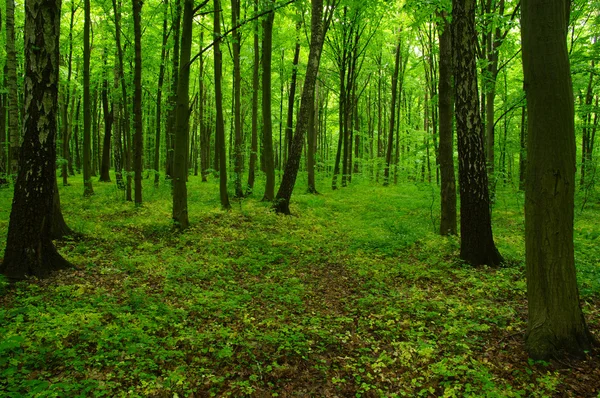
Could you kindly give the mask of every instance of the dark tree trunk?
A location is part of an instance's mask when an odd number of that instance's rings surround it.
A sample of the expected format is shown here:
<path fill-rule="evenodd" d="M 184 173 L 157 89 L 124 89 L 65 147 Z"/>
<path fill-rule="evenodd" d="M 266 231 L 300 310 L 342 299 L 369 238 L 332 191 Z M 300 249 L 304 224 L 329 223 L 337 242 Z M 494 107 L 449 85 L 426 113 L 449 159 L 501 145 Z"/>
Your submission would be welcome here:
<path fill-rule="evenodd" d="M 594 340 L 587 327 L 580 307 L 574 258 L 573 233 L 574 205 L 574 191 L 576 183 L 576 154 L 573 93 L 566 39 L 570 1 L 523 0 L 522 21 L 523 65 L 528 108 L 527 167 L 525 214 L 526 224 L 526 266 L 528 305 L 528 329 L 526 335 L 526 349 L 533 359 L 546 359 L 570 354 L 581 357 L 593 346 Z"/>
<path fill-rule="evenodd" d="M 54 191 L 52 213 L 52 223 L 51 227 L 50 234 L 51 239 L 56 240 L 60 240 L 64 239 L 69 236 L 74 236 L 75 234 L 73 230 L 67 225 L 64 219 L 61 208 L 60 197 L 58 188 L 58 184 L 55 175 L 54 187 Z"/>
<path fill-rule="evenodd" d="M 262 104 L 263 126 L 263 155 L 265 162 L 266 186 L 262 201 L 271 201 L 274 199 L 275 181 L 275 173 L 274 158 L 272 138 L 272 121 L 271 104 L 272 106 L 271 84 L 272 36 L 274 16 L 274 10 L 267 14 L 263 21 L 262 67 Z M 267 6 L 272 7 L 272 2 Z"/>
<path fill-rule="evenodd" d="M 69 29 L 69 51 L 67 65 L 68 70 L 67 73 L 67 81 L 64 90 L 65 99 L 62 110 L 63 110 L 62 117 L 62 153 L 63 161 L 61 167 L 61 175 L 64 187 L 68 185 L 68 163 L 70 158 L 69 147 L 71 125 L 68 112 L 71 90 L 70 86 L 72 71 L 73 39 L 74 16 L 77 9 L 74 2 L 72 2 L 70 12 L 71 11 Z"/>
<path fill-rule="evenodd" d="M 162 94 L 164 81 L 165 69 L 166 50 L 168 38 L 168 33 L 167 28 L 168 24 L 167 20 L 168 12 L 168 0 L 164 0 L 163 28 L 161 54 L 161 62 L 159 72 L 157 93 L 156 108 L 155 144 L 154 155 L 154 162 L 153 166 L 154 170 L 154 185 L 156 188 L 159 184 L 160 173 L 159 171 L 160 163 L 160 150 L 161 134 L 162 112 Z"/>
<path fill-rule="evenodd" d="M 255 180 L 255 172 L 257 159 L 258 143 L 258 103 L 259 83 L 260 85 L 259 76 L 260 69 L 259 28 L 258 22 L 255 22 L 254 27 L 253 41 L 254 49 L 254 59 L 252 85 L 252 121 L 251 144 L 247 193 L 247 195 L 251 195 L 253 193 Z M 255 0 L 254 5 L 254 13 L 258 14 L 258 0 Z"/>
<path fill-rule="evenodd" d="M 92 175 L 92 131 L 90 85 L 90 26 L 91 22 L 90 15 L 90 0 L 84 0 L 84 60 L 83 81 L 84 123 L 83 146 L 83 169 L 84 191 L 86 197 L 94 194 L 91 177 Z"/>
<path fill-rule="evenodd" d="M 313 0 L 312 4 L 310 49 L 302 96 L 301 105 L 291 150 L 289 154 L 281 184 L 275 200 L 274 207 L 277 213 L 290 214 L 289 204 L 299 169 L 305 134 L 308 126 L 310 109 L 314 107 L 314 99 L 316 82 L 319 69 L 320 61 L 324 40 L 328 25 L 329 17 L 324 21 L 322 17 L 323 13 L 323 0 Z M 327 12 L 330 16 L 334 6 L 328 8 Z"/>
<path fill-rule="evenodd" d="M 19 109 L 17 79 L 17 64 L 15 44 L 14 0 L 6 0 L 6 57 L 7 87 L 8 129 L 10 141 L 10 174 L 16 176 L 19 169 L 19 156 L 20 146 Z"/>
<path fill-rule="evenodd" d="M 474 266 L 482 265 L 497 266 L 504 260 L 496 248 L 492 234 L 487 172 L 483 140 L 483 129 L 478 100 L 475 51 L 476 38 L 475 23 L 475 0 L 453 0 L 452 24 L 453 28 L 453 62 L 455 82 L 455 97 L 459 159 L 459 176 L 461 207 L 461 246 L 460 259 Z"/>
<path fill-rule="evenodd" d="M 307 158 L 308 184 L 307 192 L 313 194 L 317 194 L 318 192 L 316 188 L 315 177 L 315 163 L 316 141 L 316 128 L 315 115 L 318 111 L 316 106 L 316 102 L 314 102 L 310 110 L 309 117 L 309 121 L 307 133 L 307 150 L 306 154 Z M 318 98 L 318 94 L 316 92 L 314 97 Z M 318 91 L 318 88 L 315 90 Z"/>
<path fill-rule="evenodd" d="M 143 149 L 142 100 L 142 86 L 141 82 L 142 74 L 141 39 L 141 22 L 142 0 L 132 0 L 134 27 L 134 120 L 134 169 L 135 175 L 134 179 L 135 183 L 135 205 L 139 207 L 142 203 L 142 183 L 143 161 L 142 163 Z"/>
<path fill-rule="evenodd" d="M 20 157 L 21 166 L 16 180 L 4 259 L 0 267 L 0 272 L 10 280 L 21 280 L 27 276 L 46 277 L 53 271 L 71 266 L 57 251 L 50 237 L 53 214 L 53 204 L 56 181 L 55 165 L 56 157 L 55 141 L 57 130 L 60 17 L 60 0 L 27 0 L 25 6 L 25 112 L 24 129 L 25 135 Z"/>
<path fill-rule="evenodd" d="M 0 188 L 6 187 L 8 184 L 8 180 L 7 176 L 9 168 L 7 164 L 8 158 L 6 148 L 7 141 L 6 132 L 7 134 L 6 125 L 6 107 L 7 97 L 6 93 L 0 93 Z M 6 83 L 7 79 L 6 74 L 6 67 L 4 67 L 3 87 L 6 87 Z M 0 31 L 2 28 L 2 16 L 0 10 Z"/>
<path fill-rule="evenodd" d="M 112 129 L 113 119 L 112 103 L 109 103 L 108 92 L 108 82 L 105 76 L 102 87 L 102 103 L 104 119 L 104 127 L 105 129 L 103 145 L 101 168 L 99 181 L 106 182 L 111 182 L 109 171 L 110 169 L 110 149 Z M 105 65 L 106 67 L 106 60 Z"/>
<path fill-rule="evenodd" d="M 439 42 L 439 139 L 439 156 L 441 180 L 441 210 L 440 235 L 457 235 L 456 191 L 453 153 L 454 151 L 452 118 L 453 120 L 452 91 L 452 40 L 450 26 L 449 22 L 443 22 L 440 27 Z M 442 18 L 446 18 L 445 14 Z"/>
<path fill-rule="evenodd" d="M 527 155 L 526 151 L 527 121 L 527 107 L 525 103 L 522 107 L 520 137 L 519 167 L 519 190 L 524 191 L 525 189 L 526 169 Z"/>
<path fill-rule="evenodd" d="M 190 62 L 192 39 L 193 9 L 194 7 L 193 0 L 184 0 L 182 31 L 180 67 L 178 83 L 176 117 L 176 130 L 174 151 L 173 188 L 173 219 L 177 228 L 184 230 L 189 227 L 187 196 L 187 187 L 186 183 L 187 175 L 187 163 L 189 132 L 189 88 Z"/>
<path fill-rule="evenodd" d="M 301 46 L 300 45 L 300 35 L 301 23 L 297 23 L 296 30 L 297 35 L 293 61 L 291 80 L 290 85 L 288 101 L 287 116 L 285 137 L 286 143 L 286 153 L 289 154 L 291 150 L 293 131 L 293 127 L 294 105 L 296 96 L 297 76 L 298 66 Z"/>
<path fill-rule="evenodd" d="M 215 99 L 216 121 L 216 133 L 215 137 L 216 143 L 216 152 L 218 155 L 220 184 L 220 198 L 222 209 L 230 209 L 231 207 L 227 190 L 227 160 L 226 155 L 222 92 L 222 53 L 220 48 L 221 36 L 221 27 L 220 23 L 221 5 L 220 0 L 214 0 L 214 69 Z"/>

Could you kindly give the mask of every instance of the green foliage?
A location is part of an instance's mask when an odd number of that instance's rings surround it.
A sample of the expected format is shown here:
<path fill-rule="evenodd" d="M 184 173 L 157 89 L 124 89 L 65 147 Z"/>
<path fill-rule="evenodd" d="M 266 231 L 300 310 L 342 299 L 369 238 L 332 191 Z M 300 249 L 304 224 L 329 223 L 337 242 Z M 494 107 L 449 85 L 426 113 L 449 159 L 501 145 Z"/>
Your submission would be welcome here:
<path fill-rule="evenodd" d="M 437 237 L 432 229 L 438 218 L 437 189 L 425 184 L 406 184 L 384 188 L 359 181 L 343 190 L 316 196 L 296 192 L 292 217 L 278 217 L 255 198 L 244 199 L 229 212 L 219 210 L 216 180 L 204 184 L 190 177 L 190 229 L 183 233 L 174 233 L 170 219 L 171 196 L 166 184 L 157 189 L 146 179 L 146 204 L 139 209 L 121 200 L 111 184 L 99 184 L 93 197 L 82 198 L 79 178 L 60 188 L 66 221 L 85 234 L 84 240 L 59 243 L 59 249 L 79 269 L 62 271 L 45 281 L 31 280 L 9 288 L 0 280 L 0 390 L 3 396 L 189 396 L 192 392 L 215 396 L 286 396 L 293 392 L 309 396 L 547 396 L 566 393 L 577 374 L 558 372 L 551 364 L 527 363 L 521 343 L 526 325 L 522 204 L 522 197 L 500 189 L 494 212 L 498 246 L 510 261 L 502 269 L 473 269 L 457 262 L 458 239 Z M 600 290 L 598 274 L 594 207 L 577 216 L 576 252 L 586 313 L 596 311 Z M 9 208 L 10 193 L 0 190 L 1 208 Z M 8 212 L 2 212 L 0 225 L 8 225 Z M 590 317 L 592 330 L 598 330 L 598 317 Z"/>

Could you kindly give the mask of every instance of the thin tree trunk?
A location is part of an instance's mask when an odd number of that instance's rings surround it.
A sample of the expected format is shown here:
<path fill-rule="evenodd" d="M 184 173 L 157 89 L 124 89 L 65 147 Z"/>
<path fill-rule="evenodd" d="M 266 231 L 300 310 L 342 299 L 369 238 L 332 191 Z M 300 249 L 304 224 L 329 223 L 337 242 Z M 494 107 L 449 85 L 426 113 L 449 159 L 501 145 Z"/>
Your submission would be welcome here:
<path fill-rule="evenodd" d="M 13 182 L 16 177 L 19 169 L 19 161 L 20 141 L 18 89 L 17 84 L 17 65 L 15 45 L 15 33 L 14 10 L 15 5 L 14 0 L 6 0 L 6 62 L 8 95 L 7 99 L 8 117 L 8 127 L 10 142 L 10 174 L 13 175 Z"/>
<path fill-rule="evenodd" d="M 240 0 L 231 0 L 232 14 L 232 24 L 234 28 L 232 32 L 233 48 L 233 80 L 234 94 L 233 98 L 234 118 L 234 144 L 233 148 L 234 156 L 234 196 L 240 198 L 244 196 L 242 185 L 242 171 L 243 167 L 242 140 L 241 100 L 241 83 L 242 83 L 240 62 L 241 40 L 241 33 L 239 29 L 235 28 L 238 24 L 240 17 Z"/>
<path fill-rule="evenodd" d="M 142 158 L 143 154 L 142 97 L 142 67 L 141 44 L 141 22 L 142 0 L 132 0 L 134 27 L 134 132 L 134 145 L 135 199 L 135 205 L 139 207 L 142 203 L 142 182 L 143 162 Z"/>
<path fill-rule="evenodd" d="M 252 122 L 251 143 L 248 180 L 247 195 L 251 195 L 253 193 L 255 181 L 255 172 L 257 159 L 258 143 L 258 98 L 260 79 L 259 75 L 260 69 L 259 28 L 258 21 L 255 21 L 254 26 L 253 42 L 254 54 L 252 85 Z M 256 16 L 258 13 L 258 4 L 259 0 L 255 0 L 254 5 L 254 12 Z"/>
<path fill-rule="evenodd" d="M 84 191 L 86 197 L 94 194 L 91 177 L 92 171 L 92 142 L 91 138 L 92 131 L 90 87 L 90 26 L 91 22 L 90 17 L 90 0 L 84 0 L 84 11 L 85 15 L 84 22 L 84 68 L 83 72 L 84 78 L 83 84 L 84 120 L 83 151 L 83 169 Z"/>
<path fill-rule="evenodd" d="M 168 30 L 167 32 L 168 22 L 167 18 L 168 14 L 168 0 L 164 0 L 163 23 L 161 55 L 161 62 L 159 71 L 156 106 L 156 115 L 155 138 L 154 161 L 153 167 L 154 169 L 154 185 L 156 188 L 159 184 L 160 174 L 159 170 L 160 166 L 160 150 L 162 114 L 162 94 L 164 82 L 165 70 L 166 50 L 168 42 Z"/>
<path fill-rule="evenodd" d="M 274 159 L 272 137 L 272 119 L 271 108 L 272 104 L 271 87 L 272 36 L 274 16 L 274 12 L 272 11 L 267 14 L 263 21 L 262 69 L 262 104 L 263 126 L 263 155 L 265 159 L 265 164 L 266 182 L 265 191 L 262 201 L 272 201 L 274 198 L 275 180 Z M 272 1 L 268 6 L 272 8 Z"/>
<path fill-rule="evenodd" d="M 397 96 L 398 76 L 401 63 L 401 42 L 400 38 L 396 47 L 394 73 L 393 71 L 391 92 L 392 96 L 391 101 L 391 108 L 389 129 L 388 142 L 386 157 L 386 164 L 384 172 L 384 180 L 383 185 L 385 186 L 389 185 L 389 170 L 392 158 L 393 142 L 395 123 L 396 108 Z"/>
<path fill-rule="evenodd" d="M 225 143 L 222 90 L 222 53 L 220 48 L 221 36 L 220 16 L 221 12 L 221 7 L 220 0 L 214 0 L 214 45 L 213 50 L 214 54 L 215 94 L 216 124 L 216 133 L 215 137 L 216 143 L 216 153 L 218 153 L 220 185 L 220 198 L 222 209 L 230 209 L 231 207 L 227 190 L 227 163 Z"/>
<path fill-rule="evenodd" d="M 328 25 L 329 17 L 324 22 L 322 17 L 323 13 L 323 0 L 313 0 L 312 4 L 310 49 L 302 96 L 300 111 L 290 154 L 289 155 L 282 181 L 275 200 L 274 207 L 277 213 L 290 214 L 289 204 L 299 168 L 304 140 L 304 136 L 308 127 L 310 110 L 314 105 L 315 88 L 324 40 Z M 329 6 L 327 12 L 330 16 L 335 6 Z"/>

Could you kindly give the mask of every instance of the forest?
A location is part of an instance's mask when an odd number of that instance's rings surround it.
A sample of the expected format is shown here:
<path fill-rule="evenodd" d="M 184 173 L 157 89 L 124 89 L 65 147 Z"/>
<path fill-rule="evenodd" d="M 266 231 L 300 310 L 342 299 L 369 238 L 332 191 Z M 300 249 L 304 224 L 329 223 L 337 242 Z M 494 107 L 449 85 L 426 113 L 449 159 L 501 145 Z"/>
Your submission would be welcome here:
<path fill-rule="evenodd" d="M 600 397 L 600 191 L 596 183 L 598 158 L 595 149 L 600 93 L 600 1 L 594 0 L 174 0 L 4 0 L 0 10 L 0 397 L 207 397 L 211 396 L 418 397 Z"/>

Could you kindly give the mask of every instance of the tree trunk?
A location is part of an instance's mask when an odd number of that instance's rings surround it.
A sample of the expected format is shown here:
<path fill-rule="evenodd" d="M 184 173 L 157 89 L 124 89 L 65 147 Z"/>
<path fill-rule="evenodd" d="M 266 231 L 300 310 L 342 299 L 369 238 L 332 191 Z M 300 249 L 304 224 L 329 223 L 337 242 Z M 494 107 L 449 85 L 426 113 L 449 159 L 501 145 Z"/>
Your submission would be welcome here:
<path fill-rule="evenodd" d="M 168 37 L 168 33 L 167 29 L 168 25 L 167 21 L 168 11 L 168 0 L 164 0 L 164 8 L 161 55 L 161 62 L 159 72 L 157 93 L 156 106 L 156 117 L 155 138 L 154 161 L 153 167 L 154 169 L 154 185 L 156 188 L 159 184 L 160 173 L 159 171 L 160 163 L 160 149 L 162 114 L 162 94 L 164 81 L 166 52 Z"/>
<path fill-rule="evenodd" d="M 142 161 L 143 151 L 142 98 L 142 69 L 141 46 L 141 22 L 142 0 L 132 0 L 134 27 L 134 132 L 134 169 L 135 175 L 134 179 L 135 183 L 135 205 L 139 207 L 142 203 L 142 179 L 143 165 Z"/>
<path fill-rule="evenodd" d="M 25 4 L 25 101 L 24 140 L 20 155 L 21 165 L 16 181 L 9 224 L 4 260 L 0 267 L 0 272 L 10 280 L 21 280 L 27 276 L 46 277 L 52 271 L 71 266 L 57 251 L 52 242 L 50 235 L 52 221 L 54 193 L 56 182 L 55 164 L 56 158 L 55 142 L 57 130 L 60 17 L 60 0 L 27 0 Z"/>
<path fill-rule="evenodd" d="M 0 93 L 0 188 L 6 187 L 8 184 L 8 179 L 7 177 L 9 168 L 7 164 L 8 158 L 6 148 L 7 150 L 6 123 L 6 107 L 7 97 L 6 93 Z M 6 87 L 7 80 L 6 73 L 6 68 L 4 65 L 3 87 Z M 0 10 L 0 31 L 2 28 L 2 16 Z"/>
<path fill-rule="evenodd" d="M 194 0 L 184 0 L 182 31 L 180 67 L 178 83 L 176 117 L 176 130 L 174 152 L 173 187 L 173 219 L 177 228 L 184 230 L 188 228 L 189 224 L 187 198 L 187 187 L 186 183 L 187 173 L 187 164 L 189 129 L 189 88 L 190 62 L 192 39 L 192 32 Z"/>
<path fill-rule="evenodd" d="M 316 83 L 324 40 L 328 25 L 322 18 L 323 12 L 323 0 L 313 0 L 312 4 L 310 49 L 302 96 L 301 105 L 291 150 L 289 154 L 281 184 L 277 194 L 274 206 L 277 213 L 290 214 L 289 204 L 295 183 L 300 164 L 301 157 L 305 134 L 308 126 L 310 109 L 314 106 L 314 96 Z M 328 7 L 327 14 L 333 12 L 333 7 Z"/>
<path fill-rule="evenodd" d="M 527 131 L 527 107 L 525 103 L 522 107 L 520 138 L 519 168 L 519 191 L 524 191 L 525 190 L 527 155 L 526 149 Z"/>
<path fill-rule="evenodd" d="M 272 137 L 272 127 L 271 102 L 272 98 L 271 91 L 271 72 L 272 50 L 272 35 L 274 16 L 274 10 L 267 14 L 263 21 L 262 69 L 262 104 L 263 126 L 263 154 L 265 161 L 266 185 L 262 201 L 272 201 L 274 198 L 275 180 L 274 159 Z M 273 5 L 271 1 L 269 8 Z"/>
<path fill-rule="evenodd" d="M 454 151 L 453 138 L 453 130 L 452 121 L 453 117 L 452 94 L 452 40 L 450 26 L 449 22 L 443 22 L 440 27 L 439 44 L 439 154 L 441 181 L 441 210 L 440 235 L 457 235 L 456 192 L 453 155 Z M 445 19 L 447 15 L 441 15 Z"/>
<path fill-rule="evenodd" d="M 83 169 L 84 191 L 86 197 L 94 194 L 91 177 L 92 171 L 92 131 L 90 87 L 90 26 L 91 22 L 90 17 L 90 0 L 84 0 L 84 61 L 83 80 L 84 123 L 83 146 Z"/>
<path fill-rule="evenodd" d="M 257 159 L 258 143 L 258 97 L 260 80 L 259 73 L 260 62 L 259 35 L 259 29 L 258 22 L 255 20 L 254 27 L 253 41 L 254 55 L 252 86 L 252 117 L 251 148 L 249 164 L 248 186 L 246 194 L 250 195 L 253 193 L 255 181 L 255 172 Z M 256 16 L 258 13 L 258 0 L 255 0 L 254 5 L 254 12 Z"/>
<path fill-rule="evenodd" d="M 241 83 L 242 83 L 240 62 L 241 40 L 241 34 L 240 29 L 235 28 L 238 24 L 240 16 L 240 0 L 231 0 L 232 14 L 232 24 L 234 28 L 232 32 L 233 62 L 233 85 L 234 93 L 233 97 L 234 129 L 234 143 L 233 147 L 234 157 L 234 196 L 240 198 L 244 196 L 242 186 L 243 152 L 241 109 Z"/>
<path fill-rule="evenodd" d="M 526 335 L 526 349 L 533 359 L 546 359 L 567 354 L 583 357 L 595 342 L 587 327 L 580 307 L 574 260 L 573 231 L 576 154 L 573 93 L 566 39 L 570 1 L 524 0 L 522 11 L 523 66 L 528 109 L 527 166 L 525 215 L 526 223 L 526 266 L 528 305 L 528 329 Z"/>
<path fill-rule="evenodd" d="M 64 219 L 61 208 L 60 199 L 57 180 L 55 174 L 54 183 L 54 192 L 52 210 L 52 222 L 51 226 L 50 235 L 51 239 L 56 240 L 60 240 L 64 239 L 69 236 L 74 236 L 75 234 L 73 230 L 67 225 Z"/>
<path fill-rule="evenodd" d="M 75 2 L 71 2 L 71 11 L 69 29 L 69 51 L 67 65 L 68 70 L 67 73 L 67 81 L 64 90 L 64 96 L 65 100 L 62 109 L 63 110 L 62 117 L 62 153 L 63 161 L 61 167 L 61 175 L 63 182 L 63 186 L 68 186 L 68 163 L 70 156 L 69 151 L 70 129 L 70 123 L 68 110 L 70 99 L 71 89 L 70 85 L 72 72 L 73 39 L 74 16 L 76 11 Z"/>
<path fill-rule="evenodd" d="M 293 131 L 293 126 L 294 106 L 296 94 L 298 66 L 301 46 L 300 43 L 300 34 L 301 24 L 299 21 L 296 26 L 296 42 L 294 54 L 291 79 L 289 92 L 287 113 L 286 130 L 285 134 L 286 146 L 286 153 L 289 154 L 291 150 Z"/>
<path fill-rule="evenodd" d="M 475 0 L 453 0 L 453 60 L 455 83 L 455 103 L 458 137 L 460 194 L 461 202 L 461 244 L 460 259 L 474 266 L 482 265 L 497 266 L 504 260 L 498 251 L 493 240 L 489 202 L 488 181 L 483 141 L 483 129 L 478 101 L 475 50 L 476 35 L 475 26 Z"/>
<path fill-rule="evenodd" d="M 112 103 L 109 104 L 108 91 L 108 80 L 106 76 L 105 77 L 102 84 L 102 103 L 104 119 L 104 127 L 105 129 L 102 156 L 101 168 L 99 181 L 106 182 L 111 182 L 109 171 L 110 169 L 110 148 L 113 119 Z M 105 60 L 105 68 L 106 66 L 106 58 Z"/>
<path fill-rule="evenodd" d="M 7 99 L 8 117 L 8 127 L 10 142 L 10 174 L 16 177 L 19 169 L 20 136 L 19 119 L 19 109 L 17 79 L 17 65 L 15 45 L 14 0 L 6 0 L 6 57 L 7 87 L 8 95 Z"/>
<path fill-rule="evenodd" d="M 166 179 L 173 179 L 173 161 L 175 133 L 176 120 L 176 109 L 179 66 L 181 10 L 181 0 L 175 0 L 174 21 L 173 19 L 172 28 L 174 39 L 172 59 L 171 93 L 168 100 L 168 111 L 166 133 Z"/>
<path fill-rule="evenodd" d="M 215 77 L 214 81 L 216 118 L 216 133 L 215 137 L 216 143 L 216 151 L 218 154 L 220 186 L 220 198 L 222 209 L 230 209 L 231 207 L 227 190 L 227 163 L 225 143 L 224 118 L 223 113 L 222 84 L 222 53 L 220 48 L 221 36 L 220 16 L 221 12 L 221 5 L 220 0 L 214 0 L 214 71 Z"/>
<path fill-rule="evenodd" d="M 309 121 L 307 135 L 307 152 L 306 154 L 307 158 L 308 180 L 308 193 L 317 194 L 318 192 L 316 188 L 315 177 L 315 161 L 316 139 L 316 133 L 315 114 L 317 111 L 316 107 L 317 103 L 313 102 L 313 106 L 310 110 L 309 117 Z M 318 93 L 314 96 L 318 98 Z"/>
<path fill-rule="evenodd" d="M 389 185 L 389 171 L 392 158 L 393 142 L 395 122 L 397 95 L 398 77 L 401 60 L 401 41 L 399 40 L 396 47 L 394 73 L 393 71 L 391 92 L 392 96 L 391 101 L 391 108 L 389 130 L 386 158 L 386 165 L 384 171 L 384 180 L 383 185 L 385 186 Z"/>

